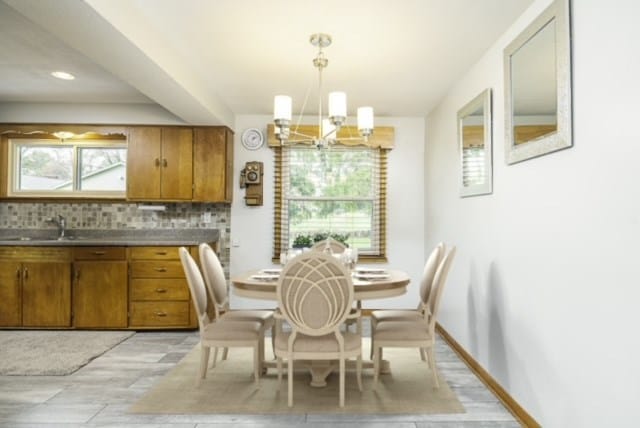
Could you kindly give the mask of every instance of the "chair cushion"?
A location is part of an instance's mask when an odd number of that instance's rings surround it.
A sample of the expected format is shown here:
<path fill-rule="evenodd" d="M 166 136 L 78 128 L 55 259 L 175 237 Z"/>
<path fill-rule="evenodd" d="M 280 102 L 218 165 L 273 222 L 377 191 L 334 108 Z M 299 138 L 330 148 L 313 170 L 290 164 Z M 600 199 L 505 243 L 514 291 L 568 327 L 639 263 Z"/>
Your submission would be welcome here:
<path fill-rule="evenodd" d="M 273 318 L 273 310 L 232 310 L 225 312 L 222 316 L 222 320 L 241 320 L 258 321 L 263 322 Z"/>
<path fill-rule="evenodd" d="M 235 339 L 240 340 L 255 340 L 259 339 L 262 325 L 260 322 L 250 321 L 227 321 L 221 320 L 207 325 L 201 334 L 202 340 L 231 340 Z"/>
<path fill-rule="evenodd" d="M 371 318 L 379 322 L 384 321 L 417 321 L 423 318 L 421 313 L 416 310 L 405 309 L 407 310 L 376 310 L 371 312 Z"/>
<path fill-rule="evenodd" d="M 334 333 L 321 336 L 308 336 L 299 333 L 296 338 L 293 348 L 294 352 L 316 352 L 320 353 L 324 352 L 331 353 L 339 352 L 338 343 Z M 345 351 L 353 351 L 361 348 L 361 335 L 350 332 L 343 332 L 344 342 L 344 347 Z M 275 349 L 286 352 L 288 349 L 288 342 L 291 332 L 277 332 L 275 343 Z"/>
<path fill-rule="evenodd" d="M 431 340 L 431 336 L 425 323 L 420 321 L 385 321 L 378 324 L 373 336 L 374 341 L 426 341 Z"/>

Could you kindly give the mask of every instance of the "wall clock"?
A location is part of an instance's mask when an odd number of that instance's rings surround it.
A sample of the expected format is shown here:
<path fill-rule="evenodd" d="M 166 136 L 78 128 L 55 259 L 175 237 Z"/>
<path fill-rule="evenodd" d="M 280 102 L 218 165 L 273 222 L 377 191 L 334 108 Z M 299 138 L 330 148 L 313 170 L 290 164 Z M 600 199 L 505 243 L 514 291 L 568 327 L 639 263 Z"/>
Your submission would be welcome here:
<path fill-rule="evenodd" d="M 249 150 L 256 150 L 260 148 L 264 143 L 264 137 L 261 131 L 256 128 L 248 128 L 242 133 L 241 138 L 241 142 L 244 147 Z"/>

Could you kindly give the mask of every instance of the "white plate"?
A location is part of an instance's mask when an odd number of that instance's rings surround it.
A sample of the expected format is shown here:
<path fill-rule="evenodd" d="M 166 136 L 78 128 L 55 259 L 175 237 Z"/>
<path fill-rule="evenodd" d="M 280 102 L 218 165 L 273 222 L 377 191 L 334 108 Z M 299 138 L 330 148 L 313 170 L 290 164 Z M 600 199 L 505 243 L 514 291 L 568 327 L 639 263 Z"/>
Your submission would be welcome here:
<path fill-rule="evenodd" d="M 389 279 L 390 277 L 388 273 L 356 273 L 354 276 L 356 279 L 368 281 L 382 280 Z"/>
<path fill-rule="evenodd" d="M 264 281 L 276 281 L 279 277 L 279 275 L 267 274 L 256 274 L 251 276 L 251 279 L 255 280 Z"/>
<path fill-rule="evenodd" d="M 386 269 L 382 268 L 361 267 L 356 267 L 355 271 L 357 272 L 355 273 L 359 275 L 364 274 L 387 274 L 387 273 Z"/>
<path fill-rule="evenodd" d="M 266 269 L 262 269 L 260 272 L 260 274 L 272 275 L 276 275 L 277 276 L 281 273 L 282 269 L 280 268 L 270 268 Z"/>

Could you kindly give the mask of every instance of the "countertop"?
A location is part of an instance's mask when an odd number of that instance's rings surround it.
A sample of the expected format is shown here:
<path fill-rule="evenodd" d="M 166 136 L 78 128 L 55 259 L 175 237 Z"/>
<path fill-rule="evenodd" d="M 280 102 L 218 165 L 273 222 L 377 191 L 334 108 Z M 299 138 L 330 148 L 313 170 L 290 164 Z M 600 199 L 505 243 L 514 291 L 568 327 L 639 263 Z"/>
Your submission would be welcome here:
<path fill-rule="evenodd" d="M 65 238 L 58 240 L 58 231 L 54 229 L 0 229 L 0 246 L 186 246 L 197 245 L 203 242 L 217 242 L 219 238 L 219 229 L 126 229 L 114 230 L 92 229 L 69 229 L 65 231 Z"/>

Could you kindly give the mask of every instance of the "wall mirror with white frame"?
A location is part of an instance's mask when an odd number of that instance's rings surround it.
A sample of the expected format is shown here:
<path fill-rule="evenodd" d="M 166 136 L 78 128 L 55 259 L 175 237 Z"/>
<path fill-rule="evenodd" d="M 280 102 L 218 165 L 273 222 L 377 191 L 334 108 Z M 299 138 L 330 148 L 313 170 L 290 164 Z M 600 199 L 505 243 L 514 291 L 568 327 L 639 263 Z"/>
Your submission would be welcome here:
<path fill-rule="evenodd" d="M 460 197 L 487 194 L 492 193 L 492 132 L 491 89 L 486 89 L 460 109 L 457 114 L 458 132 L 458 140 L 461 156 L 461 180 Z"/>
<path fill-rule="evenodd" d="M 570 7 L 569 0 L 556 0 L 504 49 L 505 103 L 505 162 L 511 164 L 573 146 L 572 145 L 571 104 L 571 72 Z"/>

